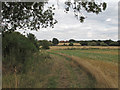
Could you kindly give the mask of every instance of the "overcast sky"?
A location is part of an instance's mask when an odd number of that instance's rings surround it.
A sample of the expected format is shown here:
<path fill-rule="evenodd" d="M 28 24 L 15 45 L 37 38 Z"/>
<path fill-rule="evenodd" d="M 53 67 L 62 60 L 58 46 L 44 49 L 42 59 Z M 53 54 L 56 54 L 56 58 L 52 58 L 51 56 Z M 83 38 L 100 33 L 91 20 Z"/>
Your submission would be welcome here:
<path fill-rule="evenodd" d="M 54 28 L 45 28 L 38 31 L 25 31 L 27 32 L 34 33 L 38 40 L 46 39 L 48 40 L 52 40 L 52 38 L 58 38 L 60 40 L 67 40 L 71 39 L 80 40 L 103 40 L 107 39 L 118 40 L 118 1 L 120 0 L 98 0 L 102 2 L 104 1 L 107 2 L 107 9 L 101 13 L 97 15 L 95 14 L 83 12 L 83 16 L 84 15 L 87 17 L 84 22 L 85 23 L 80 23 L 79 20 L 77 20 L 74 16 L 74 14 L 71 10 L 69 13 L 65 13 L 64 10 L 64 1 L 66 0 L 59 0 L 59 8 L 56 1 L 54 0 L 50 0 L 49 5 L 54 4 L 55 4 L 56 9 L 55 12 L 55 18 L 58 22 L 55 26 Z"/>

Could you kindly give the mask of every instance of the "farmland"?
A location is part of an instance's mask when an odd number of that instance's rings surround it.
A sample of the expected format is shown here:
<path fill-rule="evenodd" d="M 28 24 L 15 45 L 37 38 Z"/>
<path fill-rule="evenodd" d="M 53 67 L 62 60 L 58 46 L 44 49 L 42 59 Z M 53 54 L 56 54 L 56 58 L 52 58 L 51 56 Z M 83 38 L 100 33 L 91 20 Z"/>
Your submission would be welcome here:
<path fill-rule="evenodd" d="M 2 2 L 2 7 L 1 11 L 2 15 L 1 23 L 2 27 L 0 35 L 1 37 L 1 49 L 0 47 L 2 61 L 0 64 L 2 64 L 1 71 L 1 76 L 0 80 L 2 80 L 0 88 L 1 87 L 4 89 L 11 89 L 16 88 L 14 89 L 25 88 L 61 88 L 65 89 L 74 88 L 94 88 L 92 89 L 99 88 L 118 88 L 118 83 L 120 83 L 118 79 L 119 75 L 118 75 L 119 51 L 120 41 L 118 37 L 118 24 L 117 20 L 118 12 L 117 14 L 118 2 L 115 0 L 97 0 L 99 1 L 93 0 L 47 0 L 44 2 Z"/>
<path fill-rule="evenodd" d="M 117 49 L 118 47 L 91 47 L 93 48 L 89 47 L 83 47 L 79 48 L 81 47 L 73 48 L 74 47 L 70 48 L 70 47 L 68 48 L 64 47 L 62 48 L 58 47 L 58 49 L 52 47 L 52 50 L 50 52 L 57 54 L 64 57 L 64 58 L 68 57 L 66 58 L 71 58 L 71 60 L 72 60 L 76 63 L 78 64 L 75 64 L 81 67 L 81 68 L 87 72 L 88 72 L 93 76 L 94 76 L 97 82 L 96 86 L 94 87 L 118 87 L 118 49 Z M 99 74 L 99 75 L 97 74 L 98 72 Z M 101 77 L 102 75 L 104 77 Z M 99 76 L 100 74 L 101 76 Z M 105 78 L 105 82 L 104 80 Z"/>
<path fill-rule="evenodd" d="M 108 87 L 119 87 L 117 86 L 118 78 L 118 54 L 118 50 L 116 49 L 92 49 L 88 48 L 90 49 L 81 49 L 75 50 L 77 49 L 69 50 L 64 49 L 59 50 L 51 49 L 47 51 L 42 51 L 38 52 L 42 54 L 38 55 L 37 54 L 37 58 L 35 58 L 35 62 L 32 64 L 32 68 L 28 70 L 27 74 L 18 74 L 17 77 L 17 87 L 22 88 L 27 87 L 31 88 L 29 87 L 46 88 L 44 87 L 51 88 L 59 88 L 63 87 L 68 88 L 88 88 L 103 87 L 101 88 Z M 15 79 L 14 74 L 9 74 L 11 75 L 5 74 L 3 77 L 3 87 L 6 88 L 15 87 L 15 83 L 16 83 L 14 79 Z M 104 82 L 104 78 L 105 80 L 107 82 Z M 101 78 L 103 79 L 98 79 Z M 98 78 L 97 76 L 98 74 Z"/>
<path fill-rule="evenodd" d="M 70 46 L 72 47 L 66 46 L 51 46 L 49 50 L 41 50 L 37 53 L 34 55 L 33 60 L 32 59 L 30 64 L 31 68 L 28 67 L 27 70 L 28 69 L 26 73 L 25 74 L 11 74 L 10 71 L 7 71 L 3 69 L 4 74 L 3 75 L 3 88 L 15 88 L 13 87 L 20 88 L 117 88 L 118 86 L 118 47 L 112 47 L 84 46 Z"/>

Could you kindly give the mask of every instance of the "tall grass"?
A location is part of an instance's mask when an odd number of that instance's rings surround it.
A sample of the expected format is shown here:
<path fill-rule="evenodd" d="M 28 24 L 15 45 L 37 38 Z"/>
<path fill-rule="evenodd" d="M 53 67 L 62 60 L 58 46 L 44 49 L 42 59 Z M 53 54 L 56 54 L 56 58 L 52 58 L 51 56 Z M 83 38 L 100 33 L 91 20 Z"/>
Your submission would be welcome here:
<path fill-rule="evenodd" d="M 43 83 L 42 80 L 43 82 L 46 78 L 44 77 L 49 73 L 50 73 L 53 61 L 52 63 L 52 59 L 51 61 L 50 58 L 49 54 L 41 52 L 42 53 L 37 53 L 32 56 L 33 57 L 28 59 L 30 60 L 26 60 L 25 64 L 24 65 L 24 74 L 22 71 L 21 73 L 17 71 L 16 76 L 15 78 L 15 74 L 8 70 L 5 74 L 4 69 L 3 72 L 3 78 L 2 82 L 3 84 L 2 83 L 3 88 L 16 88 L 16 81 L 15 81 L 17 77 L 17 88 L 34 88 L 39 87 L 43 87 L 45 86 L 41 84 Z"/>

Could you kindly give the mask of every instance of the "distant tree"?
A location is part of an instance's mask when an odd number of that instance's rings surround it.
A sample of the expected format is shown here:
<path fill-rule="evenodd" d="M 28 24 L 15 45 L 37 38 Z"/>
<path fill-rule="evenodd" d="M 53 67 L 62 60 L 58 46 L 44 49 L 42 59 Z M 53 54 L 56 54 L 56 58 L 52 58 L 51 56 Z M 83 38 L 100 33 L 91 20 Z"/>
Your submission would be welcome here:
<path fill-rule="evenodd" d="M 86 41 L 80 41 L 80 45 L 83 46 L 87 46 L 88 44 L 88 42 Z"/>
<path fill-rule="evenodd" d="M 50 47 L 50 42 L 46 40 L 43 40 L 41 46 L 42 44 L 42 49 L 50 49 L 50 48 L 49 45 Z"/>
<path fill-rule="evenodd" d="M 57 45 L 59 42 L 60 41 L 56 38 L 52 38 L 54 39 L 52 41 L 53 45 Z"/>
<path fill-rule="evenodd" d="M 99 40 L 94 41 L 96 42 L 97 46 L 100 46 L 100 43 L 103 41 Z"/>
<path fill-rule="evenodd" d="M 106 43 L 102 42 L 100 42 L 100 46 L 108 46 Z"/>
<path fill-rule="evenodd" d="M 119 43 L 114 41 L 115 42 L 112 42 L 108 45 L 111 46 L 119 46 Z"/>
<path fill-rule="evenodd" d="M 116 41 L 118 42 L 118 46 L 120 46 L 120 40 Z"/>
<path fill-rule="evenodd" d="M 90 42 L 88 42 L 88 46 L 96 46 L 98 44 L 94 41 Z"/>
<path fill-rule="evenodd" d="M 111 45 L 109 44 L 113 42 L 110 38 L 109 40 L 105 40 L 104 43 L 105 43 L 109 46 Z"/>
<path fill-rule="evenodd" d="M 73 46 L 74 45 L 71 41 L 69 45 L 69 46 Z"/>
<path fill-rule="evenodd" d="M 76 41 L 74 39 L 70 39 L 69 41 L 70 43 L 74 43 Z"/>

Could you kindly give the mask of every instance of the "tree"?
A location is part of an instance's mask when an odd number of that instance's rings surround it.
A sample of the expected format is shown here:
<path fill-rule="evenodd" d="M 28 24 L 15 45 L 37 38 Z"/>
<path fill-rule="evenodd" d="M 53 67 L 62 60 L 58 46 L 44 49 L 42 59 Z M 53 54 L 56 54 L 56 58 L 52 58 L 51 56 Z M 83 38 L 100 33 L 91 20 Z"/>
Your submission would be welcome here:
<path fill-rule="evenodd" d="M 3 29 L 5 30 L 3 31 L 10 30 L 16 30 L 17 28 L 22 29 L 20 28 L 25 29 L 37 30 L 44 27 L 44 28 L 49 27 L 54 27 L 54 24 L 58 23 L 56 22 L 58 21 L 53 18 L 54 15 L 53 10 L 55 10 L 54 5 L 51 5 L 53 6 L 47 8 L 47 10 L 44 9 L 44 5 L 48 2 L 2 2 L 2 21 L 3 19 L 2 24 L 4 25 Z"/>
<path fill-rule="evenodd" d="M 112 43 L 113 42 L 110 38 L 109 40 L 105 40 L 104 43 L 106 43 L 109 47 L 110 43 Z"/>
<path fill-rule="evenodd" d="M 70 43 L 74 43 L 76 41 L 74 39 L 70 39 L 69 41 Z"/>
<path fill-rule="evenodd" d="M 17 28 L 22 29 L 26 29 L 37 30 L 41 28 L 54 27 L 54 24 L 58 23 L 56 19 L 54 19 L 54 14 L 56 13 L 52 12 L 55 10 L 54 5 L 51 6 L 46 9 L 44 7 L 45 4 L 47 4 L 47 2 L 2 2 L 2 20 L 3 30 L 5 31 L 12 30 L 16 30 Z M 81 14 L 81 11 L 82 9 L 88 12 L 89 13 L 94 13 L 98 14 L 104 10 L 106 9 L 107 5 L 105 2 L 99 4 L 95 2 L 91 1 L 75 0 L 74 1 L 73 3 L 69 1 L 65 2 L 66 7 L 65 10 L 67 13 L 71 7 L 72 8 L 74 12 L 76 18 L 81 22 L 83 22 L 86 17 Z"/>
<path fill-rule="evenodd" d="M 87 46 L 88 44 L 88 42 L 86 41 L 80 41 L 80 45 L 83 46 Z"/>
<path fill-rule="evenodd" d="M 100 42 L 100 46 L 108 46 L 106 43 L 102 42 Z"/>
<path fill-rule="evenodd" d="M 50 43 L 49 41 L 45 40 L 43 40 L 42 43 L 42 49 L 49 49 Z"/>
<path fill-rule="evenodd" d="M 111 46 L 119 46 L 119 43 L 114 41 L 115 42 L 112 42 L 108 45 Z"/>
<path fill-rule="evenodd" d="M 71 41 L 69 45 L 69 46 L 73 46 L 74 45 Z"/>
<path fill-rule="evenodd" d="M 38 51 L 35 45 L 26 37 L 18 32 L 11 32 L 7 31 L 7 32 L 2 33 L 2 50 L 3 54 L 2 55 L 3 59 L 3 63 L 5 63 L 2 65 L 6 65 L 6 68 L 10 70 L 11 67 L 12 69 L 15 65 L 17 69 L 18 67 L 19 69 L 19 70 L 23 71 L 22 66 L 24 67 L 24 65 L 23 65 L 26 61 L 28 62 L 32 56 L 34 52 L 35 53 Z"/>
<path fill-rule="evenodd" d="M 57 45 L 59 42 L 60 41 L 56 38 L 52 38 L 54 39 L 52 41 L 53 45 Z"/>
<path fill-rule="evenodd" d="M 35 45 L 37 49 L 39 49 L 39 45 L 37 40 L 34 34 L 30 33 L 28 35 L 27 33 L 27 38 Z"/>
<path fill-rule="evenodd" d="M 98 44 L 94 41 L 90 42 L 88 42 L 88 46 L 96 46 Z"/>
<path fill-rule="evenodd" d="M 86 17 L 84 15 L 83 17 L 82 10 L 82 9 L 89 13 L 93 13 L 98 14 L 103 11 L 106 10 L 107 4 L 105 2 L 101 3 L 97 4 L 99 3 L 92 1 L 94 0 L 75 0 L 72 2 L 70 0 L 68 1 L 65 2 L 66 7 L 65 10 L 67 13 L 70 9 L 71 7 L 73 9 L 75 17 L 82 23 L 82 21 L 83 23 Z"/>

